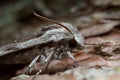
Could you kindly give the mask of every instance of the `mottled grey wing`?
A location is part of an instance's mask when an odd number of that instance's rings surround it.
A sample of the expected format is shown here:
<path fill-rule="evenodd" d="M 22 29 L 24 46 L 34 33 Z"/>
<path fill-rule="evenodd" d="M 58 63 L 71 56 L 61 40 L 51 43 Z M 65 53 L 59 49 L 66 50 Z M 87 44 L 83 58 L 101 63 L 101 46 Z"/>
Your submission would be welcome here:
<path fill-rule="evenodd" d="M 57 28 L 59 29 L 55 29 L 47 30 L 48 31 L 44 32 L 44 34 L 43 34 L 39 37 L 35 38 L 22 42 L 10 44 L 2 47 L 0 47 L 0 56 L 1 56 L 14 52 L 24 49 L 36 46 L 36 45 L 40 45 L 45 43 L 52 42 L 50 41 L 54 42 L 64 39 L 70 39 L 74 36 L 72 35 L 67 31 L 65 30 L 67 29 L 61 28 Z"/>

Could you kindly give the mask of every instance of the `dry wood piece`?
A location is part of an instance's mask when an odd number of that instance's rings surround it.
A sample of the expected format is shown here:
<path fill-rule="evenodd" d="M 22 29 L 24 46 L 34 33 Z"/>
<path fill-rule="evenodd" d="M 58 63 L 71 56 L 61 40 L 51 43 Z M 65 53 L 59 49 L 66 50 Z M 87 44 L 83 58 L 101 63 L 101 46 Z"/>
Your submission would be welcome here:
<path fill-rule="evenodd" d="M 102 69 L 96 69 L 98 70 L 91 68 L 93 69 L 90 69 L 86 70 L 81 68 L 77 68 L 75 69 L 67 70 L 67 71 L 59 73 L 52 75 L 43 74 L 45 75 L 39 75 L 35 77 L 36 76 L 21 75 L 20 75 L 16 77 L 14 77 L 11 79 L 9 80 L 33 80 L 33 76 L 34 78 L 34 80 L 42 80 L 40 79 L 45 80 L 85 80 L 83 79 L 90 80 L 107 80 L 105 79 L 110 80 L 119 80 L 120 78 L 120 72 L 116 70 L 114 69 L 116 68 L 108 69 L 110 68 Z"/>
<path fill-rule="evenodd" d="M 106 36 L 100 37 L 95 38 L 97 37 L 95 37 L 86 39 L 85 42 L 87 44 L 92 44 L 96 45 L 97 49 L 99 49 L 104 55 L 107 54 L 105 55 L 110 55 L 119 54 L 120 46 L 120 34 L 119 33 L 117 34 L 111 34 Z M 111 36 L 112 36 L 112 37 L 111 38 Z"/>
<path fill-rule="evenodd" d="M 102 24 L 97 24 L 92 27 L 87 28 L 80 30 L 80 33 L 85 37 L 95 36 L 99 35 L 104 34 L 110 31 L 116 26 L 120 24 L 120 22 L 118 21 L 104 20 L 100 21 L 101 23 Z"/>

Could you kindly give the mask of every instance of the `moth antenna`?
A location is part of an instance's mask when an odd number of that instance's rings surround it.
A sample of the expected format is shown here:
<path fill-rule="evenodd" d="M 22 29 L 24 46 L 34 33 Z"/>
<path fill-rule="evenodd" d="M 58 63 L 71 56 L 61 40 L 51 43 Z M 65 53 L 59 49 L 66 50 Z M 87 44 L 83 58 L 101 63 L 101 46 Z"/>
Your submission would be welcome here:
<path fill-rule="evenodd" d="M 73 34 L 67 27 L 54 20 L 44 17 L 38 14 L 34 11 L 33 10 L 34 15 L 43 20 L 47 22 L 56 24 L 61 26 L 62 27 L 63 27 L 67 30 L 72 34 Z"/>

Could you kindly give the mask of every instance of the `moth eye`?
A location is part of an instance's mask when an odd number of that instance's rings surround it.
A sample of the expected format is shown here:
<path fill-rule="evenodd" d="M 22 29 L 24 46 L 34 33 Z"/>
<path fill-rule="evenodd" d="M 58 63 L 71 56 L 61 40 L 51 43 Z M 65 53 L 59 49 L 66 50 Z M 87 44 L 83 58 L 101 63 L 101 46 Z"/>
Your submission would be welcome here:
<path fill-rule="evenodd" d="M 77 46 L 75 39 L 74 41 L 73 39 L 69 41 L 69 46 L 72 47 L 76 47 L 76 44 Z"/>

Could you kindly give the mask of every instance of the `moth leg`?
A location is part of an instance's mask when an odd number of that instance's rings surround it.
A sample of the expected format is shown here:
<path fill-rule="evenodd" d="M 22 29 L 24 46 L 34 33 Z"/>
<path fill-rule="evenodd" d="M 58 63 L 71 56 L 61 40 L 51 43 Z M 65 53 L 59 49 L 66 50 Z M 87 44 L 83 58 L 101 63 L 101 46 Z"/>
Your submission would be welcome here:
<path fill-rule="evenodd" d="M 24 73 L 29 73 L 30 71 L 30 74 L 35 64 L 40 57 L 40 55 L 39 55 L 35 57 L 29 65 L 28 68 Z"/>
<path fill-rule="evenodd" d="M 49 54 L 45 60 L 43 66 L 45 63 L 45 70 L 47 71 L 49 65 L 51 60 L 51 58 L 54 53 L 53 51 L 51 54 Z M 43 71 L 41 69 L 35 74 L 38 75 Z"/>
<path fill-rule="evenodd" d="M 41 59 L 41 55 L 37 55 L 31 62 L 28 66 L 28 69 L 23 73 L 27 73 L 25 74 L 30 73 L 31 73 L 32 70 L 35 64 L 38 60 L 40 57 Z M 38 50 L 36 46 L 35 49 L 32 49 L 37 53 L 39 53 L 39 49 Z M 40 52 L 41 53 L 43 53 L 43 48 Z"/>
<path fill-rule="evenodd" d="M 49 65 L 51 60 L 51 56 L 52 57 L 54 53 L 53 51 L 50 55 L 49 54 L 47 58 L 46 58 L 44 62 L 45 66 L 45 70 L 47 71 Z M 42 72 L 41 68 L 33 77 L 32 80 L 34 80 L 37 75 L 38 75 Z"/>
<path fill-rule="evenodd" d="M 53 57 L 54 52 L 52 52 L 45 60 L 45 70 L 47 71 L 49 65 L 50 63 L 52 55 Z"/>
<path fill-rule="evenodd" d="M 73 66 L 78 67 L 79 66 L 76 60 L 70 51 L 67 51 L 67 54 L 69 58 L 73 61 L 75 65 Z"/>
<path fill-rule="evenodd" d="M 67 54 L 68 57 L 74 62 L 74 66 L 77 67 L 79 66 L 76 60 L 70 51 L 70 49 L 68 41 L 66 41 Z"/>

